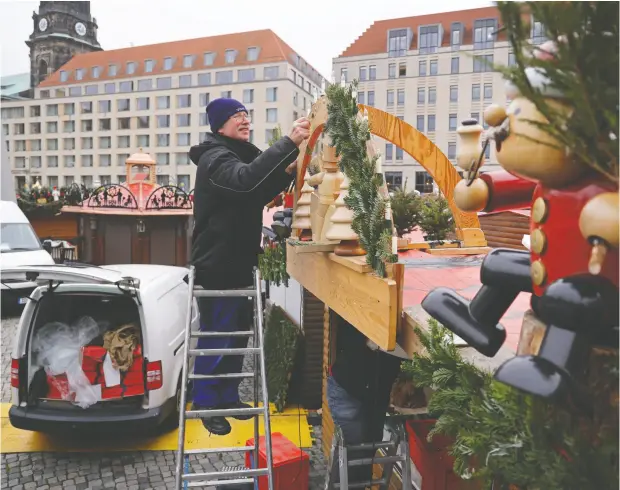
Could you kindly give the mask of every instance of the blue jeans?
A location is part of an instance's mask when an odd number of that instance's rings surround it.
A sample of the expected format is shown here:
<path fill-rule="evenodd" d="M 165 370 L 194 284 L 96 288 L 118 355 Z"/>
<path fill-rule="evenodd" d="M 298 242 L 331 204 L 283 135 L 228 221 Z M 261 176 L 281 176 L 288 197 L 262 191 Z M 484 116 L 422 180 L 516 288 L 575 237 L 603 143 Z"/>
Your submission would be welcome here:
<path fill-rule="evenodd" d="M 349 395 L 347 391 L 339 385 L 333 377 L 329 376 L 327 380 L 327 390 L 326 395 L 329 409 L 334 423 L 341 429 L 344 439 L 345 445 L 355 445 L 367 442 L 373 442 L 368 440 L 368 424 L 372 422 L 368 420 L 367 411 L 361 401 Z M 363 466 L 349 467 L 349 483 L 359 481 L 370 480 L 372 477 L 372 465 Z M 368 458 L 372 457 L 376 451 L 371 450 L 367 451 L 355 451 L 348 454 L 349 459 L 357 459 L 361 457 Z"/>
<path fill-rule="evenodd" d="M 235 297 L 223 298 L 198 298 L 198 304 L 200 315 L 200 331 L 242 331 L 251 329 L 253 318 L 253 302 L 245 298 Z M 193 401 L 195 405 L 203 407 L 215 407 L 239 402 L 238 387 L 242 379 L 214 379 L 210 380 L 194 380 L 193 389 Z M 228 355 L 226 356 L 205 356 L 195 357 L 194 374 L 208 374 L 241 373 L 243 366 L 244 355 Z M 200 337 L 196 346 L 200 349 L 222 349 L 247 347 L 248 337 Z"/>

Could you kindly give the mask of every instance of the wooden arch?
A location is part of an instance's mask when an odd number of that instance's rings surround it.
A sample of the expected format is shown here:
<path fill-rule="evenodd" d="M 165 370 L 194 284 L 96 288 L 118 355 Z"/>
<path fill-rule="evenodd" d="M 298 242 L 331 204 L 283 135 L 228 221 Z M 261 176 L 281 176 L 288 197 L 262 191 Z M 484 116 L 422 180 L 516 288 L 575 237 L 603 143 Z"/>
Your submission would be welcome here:
<path fill-rule="evenodd" d="M 462 179 L 452 164 L 439 148 L 422 133 L 409 124 L 393 115 L 373 107 L 359 104 L 360 110 L 367 110 L 371 134 L 382 138 L 401 148 L 418 162 L 431 176 L 447 200 L 454 218 L 457 238 L 462 241 L 462 245 L 476 247 L 487 245 L 476 213 L 464 212 L 457 207 L 454 198 L 454 187 Z M 302 143 L 298 160 L 295 199 L 299 197 L 307 168 L 312 158 L 313 151 L 317 141 L 321 135 L 328 116 L 327 107 L 327 96 L 322 96 L 312 107 L 309 117 L 311 124 L 311 135 L 309 139 Z"/>

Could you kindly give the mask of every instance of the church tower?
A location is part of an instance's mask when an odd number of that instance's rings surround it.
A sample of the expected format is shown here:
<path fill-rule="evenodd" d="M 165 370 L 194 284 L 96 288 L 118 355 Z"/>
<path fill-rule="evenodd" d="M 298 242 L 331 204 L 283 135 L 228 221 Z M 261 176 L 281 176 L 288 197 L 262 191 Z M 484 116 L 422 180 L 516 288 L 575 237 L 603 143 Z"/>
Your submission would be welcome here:
<path fill-rule="evenodd" d="M 102 50 L 97 39 L 97 27 L 96 20 L 90 15 L 90 1 L 41 1 L 39 7 L 39 13 L 33 12 L 33 23 L 34 29 L 26 43 L 30 49 L 30 68 L 31 90 L 66 63 L 74 56 L 78 54 Z"/>

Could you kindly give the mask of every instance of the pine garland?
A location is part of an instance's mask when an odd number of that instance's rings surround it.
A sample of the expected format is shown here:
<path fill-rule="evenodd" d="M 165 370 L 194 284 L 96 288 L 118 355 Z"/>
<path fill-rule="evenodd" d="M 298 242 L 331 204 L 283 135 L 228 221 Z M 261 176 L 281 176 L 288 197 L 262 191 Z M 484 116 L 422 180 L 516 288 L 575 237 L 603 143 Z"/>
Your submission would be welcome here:
<path fill-rule="evenodd" d="M 364 117 L 358 118 L 359 110 L 356 99 L 353 94 L 357 87 L 357 80 L 345 88 L 333 83 L 327 88 L 328 108 L 328 119 L 325 125 L 325 131 L 330 137 L 340 159 L 340 170 L 346 174 L 350 181 L 349 194 L 345 202 L 353 212 L 352 228 L 358 236 L 361 246 L 367 252 L 366 261 L 380 277 L 386 277 L 386 263 L 397 262 L 397 257 L 392 252 L 392 232 L 391 222 L 386 223 L 386 208 L 389 200 L 380 196 L 380 189 L 383 184 L 383 176 L 375 171 L 378 156 L 368 157 L 366 146 L 371 137 L 368 120 Z"/>
<path fill-rule="evenodd" d="M 585 389 L 582 398 L 589 407 L 589 412 L 573 406 L 558 406 L 538 397 L 527 395 L 494 380 L 489 372 L 480 369 L 463 359 L 453 341 L 452 333 L 431 319 L 428 332 L 417 328 L 416 333 L 427 352 L 415 355 L 412 361 L 403 363 L 403 375 L 410 378 L 419 387 L 429 387 L 435 390 L 429 402 L 428 412 L 438 419 L 428 438 L 436 434 L 446 435 L 454 440 L 450 452 L 455 459 L 454 470 L 461 478 L 479 478 L 487 490 L 494 484 L 515 485 L 521 490 L 615 490 L 619 487 L 618 468 L 618 407 L 617 402 L 618 384 L 617 355 L 599 359 L 598 365 L 583 382 Z"/>
<path fill-rule="evenodd" d="M 285 285 L 283 286 L 288 287 L 289 276 L 286 269 L 287 264 L 286 241 L 275 242 L 269 241 L 263 245 L 263 253 L 258 256 L 258 266 L 263 279 L 272 283 L 276 286 Z"/>

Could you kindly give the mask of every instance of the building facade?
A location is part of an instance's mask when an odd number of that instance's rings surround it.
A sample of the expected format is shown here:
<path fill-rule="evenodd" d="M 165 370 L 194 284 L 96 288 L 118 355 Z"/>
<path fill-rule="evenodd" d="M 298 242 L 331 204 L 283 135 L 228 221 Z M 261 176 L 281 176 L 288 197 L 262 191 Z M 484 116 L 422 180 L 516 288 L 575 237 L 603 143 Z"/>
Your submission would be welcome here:
<path fill-rule="evenodd" d="M 374 23 L 338 57 L 333 60 L 333 71 L 336 81 L 359 79 L 358 96 L 359 102 L 384 110 L 404 120 L 427 136 L 456 165 L 457 128 L 463 119 L 474 118 L 482 122 L 483 111 L 492 103 L 506 104 L 502 74 L 493 71 L 492 64 L 510 65 L 515 62 L 510 45 L 499 29 L 499 11 L 494 7 L 489 7 L 428 15 L 379 21 Z M 381 142 L 386 179 L 389 185 L 402 187 L 406 183 L 408 190 L 416 189 L 423 193 L 433 191 L 433 179 L 412 157 L 387 142 Z M 483 171 L 499 169 L 493 148 L 489 144 Z M 544 40 L 541 24 L 533 22 L 532 41 L 538 44 Z"/>
<path fill-rule="evenodd" d="M 157 183 L 182 185 L 187 191 L 194 186 L 195 166 L 189 160 L 188 151 L 191 146 L 199 143 L 210 128 L 205 109 L 210 100 L 220 97 L 233 97 L 243 102 L 249 110 L 252 121 L 252 141 L 260 148 L 266 148 L 272 132 L 279 124 L 285 132 L 296 118 L 306 115 L 314 99 L 324 89 L 324 78 L 271 30 L 256 31 L 77 55 L 35 88 L 33 100 L 3 101 L 1 112 L 2 129 L 9 152 L 11 170 L 17 188 L 39 181 L 51 187 L 82 183 L 87 186 L 124 181 L 125 158 L 141 149 L 157 159 Z"/>

